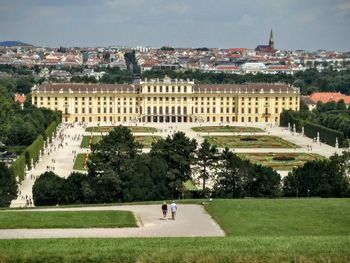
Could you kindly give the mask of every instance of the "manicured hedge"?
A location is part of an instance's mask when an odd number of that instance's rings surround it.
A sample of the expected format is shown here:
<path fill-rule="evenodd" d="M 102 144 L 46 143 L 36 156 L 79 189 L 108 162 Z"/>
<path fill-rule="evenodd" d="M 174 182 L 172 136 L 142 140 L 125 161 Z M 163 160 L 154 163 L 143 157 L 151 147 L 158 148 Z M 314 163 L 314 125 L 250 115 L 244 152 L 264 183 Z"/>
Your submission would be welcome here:
<path fill-rule="evenodd" d="M 45 143 L 44 139 L 42 135 L 39 135 L 35 141 L 29 146 L 27 148 L 25 152 L 26 162 L 26 163 L 30 168 L 31 162 L 32 159 L 34 164 L 36 162 L 37 162 L 39 158 L 40 152 L 44 147 L 44 143 Z"/>
<path fill-rule="evenodd" d="M 280 126 L 284 127 L 288 127 L 288 123 L 290 123 L 290 127 L 293 128 L 293 124 L 295 124 L 296 130 L 297 132 L 301 132 L 302 131 L 303 121 L 296 117 L 293 111 L 289 110 L 285 111 L 283 111 L 280 116 Z"/>
<path fill-rule="evenodd" d="M 20 181 L 24 179 L 25 173 L 25 157 L 23 152 L 16 160 L 16 161 L 11 164 L 10 169 L 13 172 L 14 176 L 18 177 Z"/>
<path fill-rule="evenodd" d="M 11 166 L 10 168 L 13 172 L 16 177 L 18 176 L 20 180 L 23 180 L 25 175 L 25 166 L 28 165 L 28 168 L 31 168 L 31 160 L 33 160 L 33 163 L 37 162 L 39 158 L 40 152 L 44 147 L 44 143 L 45 143 L 44 137 L 50 140 L 48 141 L 52 142 L 52 137 L 56 131 L 58 124 L 56 121 L 53 121 L 44 132 L 44 136 L 43 135 L 39 135 L 35 141 L 24 150 L 24 151 Z"/>
<path fill-rule="evenodd" d="M 54 121 L 48 126 L 48 127 L 45 131 L 44 133 L 45 137 L 44 135 L 45 140 L 49 140 L 50 144 L 52 142 L 52 138 L 56 132 L 57 127 L 58 125 L 59 124 Z"/>
<path fill-rule="evenodd" d="M 320 140 L 323 142 L 332 146 L 335 146 L 336 138 L 338 139 L 339 146 L 346 146 L 346 141 L 343 132 L 331 129 L 324 126 L 300 119 L 295 116 L 295 112 L 289 110 L 287 111 L 283 111 L 280 116 L 280 126 L 284 127 L 288 127 L 288 123 L 290 123 L 292 129 L 294 123 L 296 127 L 296 131 L 301 132 L 304 126 L 304 133 L 306 137 L 313 138 L 317 138 L 317 132 L 319 132 Z"/>
<path fill-rule="evenodd" d="M 320 140 L 323 142 L 328 144 L 332 146 L 335 146 L 336 140 L 337 137 L 338 139 L 339 146 L 344 146 L 345 141 L 344 139 L 344 135 L 342 132 L 324 127 L 324 126 L 308 122 L 304 122 L 304 134 L 309 137 L 312 138 L 316 138 L 317 136 L 317 132 L 319 132 Z"/>

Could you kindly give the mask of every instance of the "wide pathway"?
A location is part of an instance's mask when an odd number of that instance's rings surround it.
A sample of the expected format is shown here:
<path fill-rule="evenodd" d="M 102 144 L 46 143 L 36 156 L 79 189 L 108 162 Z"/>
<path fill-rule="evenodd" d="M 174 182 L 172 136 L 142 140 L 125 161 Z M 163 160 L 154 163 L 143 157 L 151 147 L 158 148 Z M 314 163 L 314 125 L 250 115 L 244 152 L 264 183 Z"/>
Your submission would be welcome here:
<path fill-rule="evenodd" d="M 21 213 L 41 211 L 92 211 L 117 210 L 132 211 L 137 218 L 139 227 L 135 228 L 93 228 L 59 229 L 0 229 L 0 239 L 7 239 L 60 238 L 74 238 L 83 237 L 87 238 L 137 237 L 197 237 L 220 236 L 225 236 L 224 232 L 219 226 L 205 211 L 202 206 L 196 205 L 182 204 L 178 205 L 178 211 L 175 220 L 172 220 L 170 215 L 163 220 L 160 205 L 140 205 L 118 206 L 93 207 L 71 208 L 51 208 L 47 209 L 9 210 L 0 211 L 0 213 Z"/>

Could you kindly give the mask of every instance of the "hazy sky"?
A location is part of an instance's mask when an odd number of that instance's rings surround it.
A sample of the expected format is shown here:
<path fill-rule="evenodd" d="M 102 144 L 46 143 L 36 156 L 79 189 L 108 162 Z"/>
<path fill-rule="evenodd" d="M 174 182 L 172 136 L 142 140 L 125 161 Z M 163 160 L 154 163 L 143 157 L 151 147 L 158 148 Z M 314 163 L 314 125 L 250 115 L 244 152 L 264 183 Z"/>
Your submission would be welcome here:
<path fill-rule="evenodd" d="M 267 44 L 270 28 L 274 30 L 275 47 L 282 49 L 304 49 L 308 50 L 325 49 L 344 51 L 350 51 L 350 0 L 192 0 L 14 0 L 0 0 L 0 41 L 7 40 L 19 40 L 36 45 L 49 46 L 106 46 L 113 45 L 144 46 L 148 45 L 158 47 L 165 45 L 180 47 L 243 47 L 254 48 L 258 44 Z"/>

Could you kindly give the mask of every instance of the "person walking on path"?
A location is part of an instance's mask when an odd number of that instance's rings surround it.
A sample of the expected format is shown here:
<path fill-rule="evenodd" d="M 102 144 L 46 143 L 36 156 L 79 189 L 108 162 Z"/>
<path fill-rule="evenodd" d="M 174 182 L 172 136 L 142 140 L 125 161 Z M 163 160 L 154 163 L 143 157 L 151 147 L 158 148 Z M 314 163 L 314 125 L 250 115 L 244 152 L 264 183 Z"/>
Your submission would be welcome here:
<path fill-rule="evenodd" d="M 168 211 L 168 207 L 166 203 L 167 202 L 163 202 L 162 207 L 161 205 L 162 214 L 163 212 L 163 217 L 165 220 Z"/>
<path fill-rule="evenodd" d="M 174 201 L 173 201 L 170 207 L 171 207 L 172 219 L 173 220 L 175 220 L 175 218 L 177 210 L 177 206 Z"/>

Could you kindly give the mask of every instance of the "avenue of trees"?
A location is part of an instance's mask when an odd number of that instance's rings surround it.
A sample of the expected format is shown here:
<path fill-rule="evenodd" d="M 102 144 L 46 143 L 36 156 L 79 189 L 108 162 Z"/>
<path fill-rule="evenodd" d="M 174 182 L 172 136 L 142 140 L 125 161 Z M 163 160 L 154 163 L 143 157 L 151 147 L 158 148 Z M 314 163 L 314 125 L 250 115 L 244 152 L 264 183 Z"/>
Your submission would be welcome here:
<path fill-rule="evenodd" d="M 0 163 L 0 206 L 8 206 L 12 199 L 16 198 L 17 194 L 17 187 L 16 178 L 21 179 L 24 174 L 24 166 L 30 164 L 31 159 L 37 159 L 38 151 L 37 147 L 47 137 L 56 126 L 52 124 L 60 123 L 60 114 L 44 108 L 37 108 L 31 105 L 30 97 L 25 103 L 23 110 L 19 104 L 14 102 L 14 95 L 16 92 L 27 93 L 33 84 L 30 77 L 27 78 L 17 78 L 16 80 L 9 78 L 0 78 L 0 152 L 2 157 L 17 155 L 16 161 L 10 165 L 12 167 L 7 167 L 5 163 Z M 21 74 L 28 73 L 22 68 L 16 68 L 14 67 L 10 70 L 14 70 L 13 74 Z"/>
<path fill-rule="evenodd" d="M 290 110 L 281 112 L 280 125 L 286 127 L 287 127 L 288 123 L 296 125 L 296 129 L 300 132 L 304 125 L 306 135 L 309 136 L 316 137 L 317 132 L 320 132 L 321 138 L 322 141 L 328 143 L 333 146 L 335 145 L 335 139 L 338 138 L 339 144 L 341 146 L 348 146 L 348 140 L 350 137 L 350 109 L 347 109 L 343 100 L 336 102 L 332 101 L 326 103 L 318 102 L 315 110 L 309 111 L 306 105 L 301 105 L 300 111 L 292 111 Z"/>
<path fill-rule="evenodd" d="M 36 205 L 49 205 L 79 203 L 95 203 L 124 202 L 171 199 L 188 196 L 188 192 L 184 186 L 185 181 L 193 180 L 195 174 L 204 186 L 204 188 L 197 192 L 196 197 L 238 198 L 253 197 L 305 196 L 305 189 L 309 189 L 309 196 L 334 196 L 338 197 L 349 196 L 349 181 L 347 176 L 349 155 L 335 156 L 328 161 L 315 161 L 293 171 L 282 183 L 280 175 L 272 169 L 243 160 L 227 148 L 220 152 L 206 141 L 198 146 L 196 140 L 187 138 L 184 133 L 179 132 L 153 144 L 149 153 L 142 153 L 140 144 L 136 142 L 130 130 L 125 127 L 119 126 L 114 129 L 97 144 L 92 146 L 87 174 L 73 173 L 66 179 L 60 177 L 52 172 L 46 172 L 37 179 L 33 187 L 33 199 Z M 314 175 L 312 181 L 309 177 L 310 169 L 314 169 Z M 317 180 L 316 173 L 321 173 L 322 180 Z M 205 187 L 210 179 L 212 189 Z"/>

